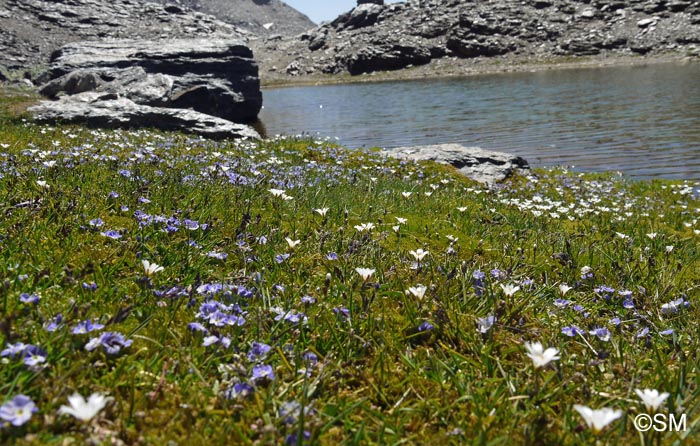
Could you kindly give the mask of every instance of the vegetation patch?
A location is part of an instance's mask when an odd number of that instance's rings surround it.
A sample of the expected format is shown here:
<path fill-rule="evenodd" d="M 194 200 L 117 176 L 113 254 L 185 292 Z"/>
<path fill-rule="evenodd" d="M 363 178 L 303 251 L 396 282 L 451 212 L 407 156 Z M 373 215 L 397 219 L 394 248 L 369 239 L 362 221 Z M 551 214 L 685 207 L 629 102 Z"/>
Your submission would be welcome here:
<path fill-rule="evenodd" d="M 0 128 L 0 307 L 0 421 L 0 443 L 29 445 L 390 444 L 614 444 L 691 444 L 697 436 L 700 267 L 700 205 L 698 185 L 686 182 L 634 182 L 608 174 L 588 175 L 562 170 L 538 170 L 488 191 L 442 166 L 390 160 L 370 151 L 353 151 L 312 139 L 218 142 L 148 131 L 107 131 L 36 125 L 5 117 Z M 634 417 L 652 411 L 688 416 L 685 432 L 636 432 Z M 670 394 L 650 403 L 653 389 Z"/>

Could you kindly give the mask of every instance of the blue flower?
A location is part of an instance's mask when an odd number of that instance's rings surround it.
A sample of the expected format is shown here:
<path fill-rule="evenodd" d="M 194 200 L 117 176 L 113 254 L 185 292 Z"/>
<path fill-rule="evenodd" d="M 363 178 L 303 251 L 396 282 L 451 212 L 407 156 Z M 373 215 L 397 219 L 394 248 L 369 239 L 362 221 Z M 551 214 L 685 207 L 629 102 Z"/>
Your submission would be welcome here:
<path fill-rule="evenodd" d="M 264 343 L 257 342 L 253 342 L 250 350 L 247 356 L 249 361 L 254 361 L 264 359 L 271 349 L 271 346 Z"/>
<path fill-rule="evenodd" d="M 93 219 L 89 220 L 89 225 L 94 228 L 98 228 L 102 226 L 103 226 L 104 223 L 102 219 L 100 218 L 95 218 L 97 219 Z"/>
<path fill-rule="evenodd" d="M 264 364 L 260 364 L 253 367 L 252 374 L 252 379 L 257 382 L 257 381 L 270 380 L 274 380 L 275 376 L 272 366 Z"/>
<path fill-rule="evenodd" d="M 86 344 L 85 349 L 89 351 L 92 351 L 101 345 L 103 346 L 108 354 L 117 354 L 123 348 L 129 347 L 133 341 L 125 339 L 125 338 L 121 333 L 115 332 L 104 332 L 98 338 L 93 338 Z"/>
<path fill-rule="evenodd" d="M 426 321 L 424 321 L 417 328 L 419 332 L 429 331 L 433 329 L 434 327 L 434 325 Z"/>
<path fill-rule="evenodd" d="M 246 397 L 253 394 L 254 390 L 253 386 L 247 383 L 239 383 L 241 382 L 235 384 L 231 387 L 225 391 L 225 396 L 229 399 L 234 399 L 239 398 Z"/>
<path fill-rule="evenodd" d="M 63 318 L 61 313 L 58 313 L 52 320 L 48 322 L 44 328 L 46 331 L 50 332 L 54 332 L 60 328 L 62 327 Z"/>
<path fill-rule="evenodd" d="M 109 231 L 100 232 L 101 235 L 112 239 L 119 239 L 123 236 L 118 232 L 113 230 L 107 230 Z"/>
<path fill-rule="evenodd" d="M 96 283 L 95 282 L 91 282 L 87 283 L 88 282 L 83 282 L 82 285 L 83 289 L 91 291 L 93 291 L 97 290 L 98 287 Z"/>
<path fill-rule="evenodd" d="M 598 337 L 601 341 L 605 341 L 606 342 L 610 340 L 611 335 L 610 331 L 606 328 L 597 328 L 589 332 L 592 335 Z"/>
<path fill-rule="evenodd" d="M 104 324 L 94 323 L 89 320 L 87 320 L 80 322 L 75 326 L 74 326 L 72 330 L 72 334 L 76 335 L 89 333 L 90 332 L 100 330 L 104 328 Z"/>
<path fill-rule="evenodd" d="M 6 348 L 0 352 L 0 357 L 5 357 L 9 356 L 9 357 L 13 358 L 17 355 L 23 355 L 26 348 L 30 346 L 21 342 L 17 342 L 16 344 L 7 344 Z"/>
<path fill-rule="evenodd" d="M 26 423 L 31 418 L 32 414 L 37 412 L 38 410 L 35 404 L 29 397 L 20 394 L 16 396 L 11 400 L 0 406 L 0 419 L 1 419 L 15 426 L 20 426 Z"/>
<path fill-rule="evenodd" d="M 24 303 L 32 304 L 36 304 L 40 301 L 40 296 L 35 294 L 21 293 L 20 296 L 20 301 Z"/>
<path fill-rule="evenodd" d="M 27 366 L 31 368 L 35 368 L 46 362 L 47 352 L 41 348 L 37 346 L 33 345 L 28 345 L 24 351 L 23 363 Z"/>
<path fill-rule="evenodd" d="M 674 329 L 670 328 L 672 329 L 667 329 L 659 332 L 659 334 L 665 336 L 672 335 L 674 333 Z"/>
<path fill-rule="evenodd" d="M 578 327 L 574 325 L 573 325 L 569 327 L 563 327 L 561 331 L 561 332 L 567 336 L 571 337 L 575 337 L 575 336 L 584 334 L 584 331 L 582 330 Z"/>
<path fill-rule="evenodd" d="M 338 260 L 338 254 L 334 252 L 331 252 L 327 254 L 326 257 L 328 260 L 333 261 Z"/>

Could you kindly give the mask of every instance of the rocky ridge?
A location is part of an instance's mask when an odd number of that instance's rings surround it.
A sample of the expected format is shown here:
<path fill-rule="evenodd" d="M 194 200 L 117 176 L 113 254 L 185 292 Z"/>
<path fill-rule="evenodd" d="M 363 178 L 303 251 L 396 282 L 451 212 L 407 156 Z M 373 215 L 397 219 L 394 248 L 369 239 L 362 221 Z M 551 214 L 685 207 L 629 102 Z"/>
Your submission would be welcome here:
<path fill-rule="evenodd" d="M 306 31 L 317 26 L 308 17 L 280 0 L 152 0 L 164 4 L 174 4 L 183 6 L 190 9 L 211 15 L 240 29 L 246 30 L 256 36 L 264 36 L 277 35 L 292 36 Z"/>
<path fill-rule="evenodd" d="M 360 5 L 331 22 L 292 38 L 277 37 L 254 43 L 262 70 L 262 77 L 290 77 L 317 74 L 355 74 L 401 69 L 443 59 L 479 59 L 515 57 L 533 59 L 561 56 L 591 56 L 608 54 L 631 55 L 659 54 L 669 51 L 683 51 L 700 54 L 700 2 L 675 0 L 454 0 L 408 0 L 407 2 L 384 5 L 368 3 Z"/>
<path fill-rule="evenodd" d="M 152 39 L 202 37 L 215 35 L 242 38 L 247 33 L 213 17 L 186 8 L 132 0 L 0 0 L 0 64 L 9 69 L 24 69 L 47 63 L 52 52 L 67 43 L 85 40 L 120 39 Z"/>

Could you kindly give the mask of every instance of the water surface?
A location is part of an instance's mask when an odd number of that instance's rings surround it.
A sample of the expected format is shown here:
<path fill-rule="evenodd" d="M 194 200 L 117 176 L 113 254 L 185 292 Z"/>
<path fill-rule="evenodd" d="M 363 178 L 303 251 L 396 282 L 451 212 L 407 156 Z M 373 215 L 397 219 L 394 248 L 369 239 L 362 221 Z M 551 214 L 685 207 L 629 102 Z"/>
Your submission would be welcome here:
<path fill-rule="evenodd" d="M 338 138 L 347 147 L 394 147 L 453 142 L 522 155 L 534 166 L 573 165 L 584 171 L 618 170 L 634 178 L 700 179 L 700 63 L 585 69 L 475 76 L 457 79 L 264 89 L 264 106 L 260 119 L 267 135 L 304 133 Z"/>

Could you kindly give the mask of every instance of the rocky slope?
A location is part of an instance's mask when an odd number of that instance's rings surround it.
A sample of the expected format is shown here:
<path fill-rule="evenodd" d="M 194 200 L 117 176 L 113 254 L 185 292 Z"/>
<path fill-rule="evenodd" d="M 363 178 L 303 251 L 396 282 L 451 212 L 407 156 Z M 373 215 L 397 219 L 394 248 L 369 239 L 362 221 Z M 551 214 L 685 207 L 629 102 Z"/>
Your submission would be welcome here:
<path fill-rule="evenodd" d="M 404 68 L 446 59 L 477 60 L 492 58 L 534 60 L 562 56 L 574 56 L 658 54 L 670 51 L 696 53 L 700 44 L 700 2 L 676 0 L 410 0 L 388 5 L 363 4 L 333 21 L 293 38 L 270 38 L 254 44 L 263 77 L 269 79 L 320 74 L 356 74 Z"/>
<path fill-rule="evenodd" d="M 214 16 L 223 21 L 250 32 L 254 35 L 259 36 L 281 35 L 290 36 L 302 33 L 316 26 L 307 16 L 279 0 L 154 0 L 164 4 L 172 3 L 185 6 L 194 10 Z"/>
<path fill-rule="evenodd" d="M 148 39 L 181 37 L 201 37 L 219 34 L 231 37 L 242 37 L 244 32 L 213 17 L 180 7 L 130 0 L 0 0 L 0 64 L 10 69 L 24 68 L 48 63 L 50 53 L 67 43 L 83 40 L 94 40 L 112 38 L 127 38 Z"/>

